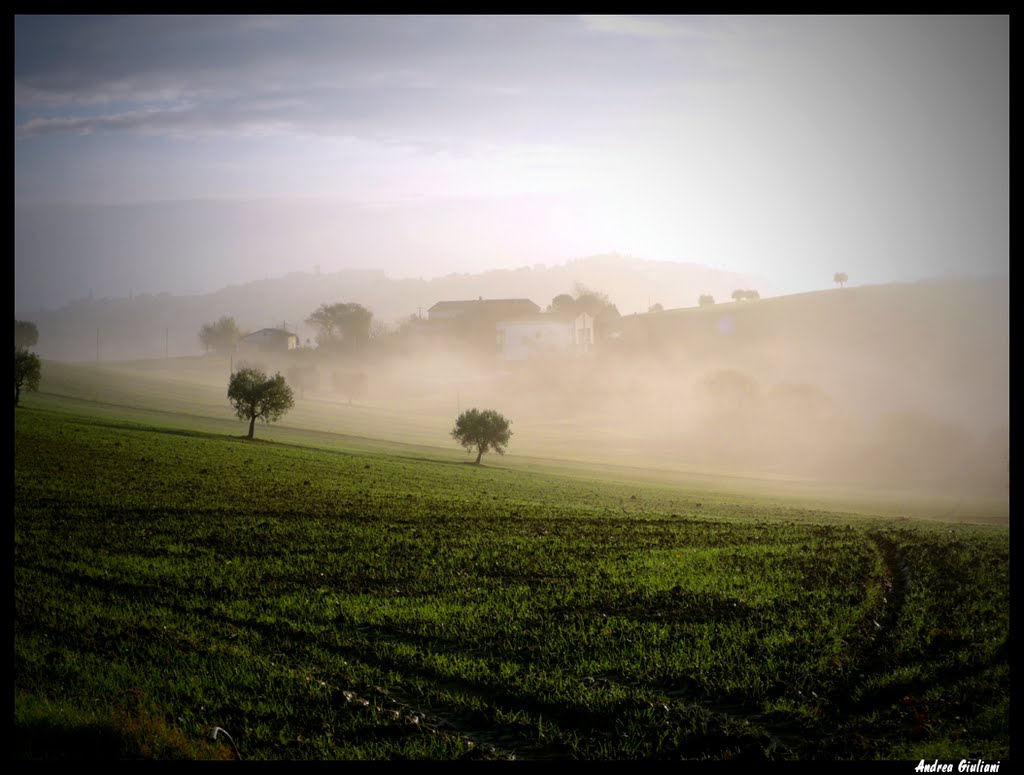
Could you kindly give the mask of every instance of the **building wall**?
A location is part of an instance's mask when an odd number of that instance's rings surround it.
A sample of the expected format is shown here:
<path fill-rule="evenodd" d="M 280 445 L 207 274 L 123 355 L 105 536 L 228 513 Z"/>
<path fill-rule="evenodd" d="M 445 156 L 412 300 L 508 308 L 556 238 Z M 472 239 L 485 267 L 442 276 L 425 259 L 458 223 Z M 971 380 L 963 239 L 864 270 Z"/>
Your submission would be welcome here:
<path fill-rule="evenodd" d="M 574 349 L 574 331 L 571 323 L 563 321 L 537 322 L 522 322 L 512 321 L 499 324 L 498 329 L 499 342 L 506 360 L 524 360 L 554 354 L 564 355 Z"/>
<path fill-rule="evenodd" d="M 594 345 L 593 317 L 585 313 L 571 320 L 540 316 L 529 319 L 498 322 L 496 328 L 499 347 L 506 361 L 519 361 L 547 357 L 576 357 L 591 352 Z"/>
<path fill-rule="evenodd" d="M 584 312 L 573 321 L 573 336 L 577 354 L 584 354 L 589 352 L 593 349 L 594 343 L 594 317 Z"/>

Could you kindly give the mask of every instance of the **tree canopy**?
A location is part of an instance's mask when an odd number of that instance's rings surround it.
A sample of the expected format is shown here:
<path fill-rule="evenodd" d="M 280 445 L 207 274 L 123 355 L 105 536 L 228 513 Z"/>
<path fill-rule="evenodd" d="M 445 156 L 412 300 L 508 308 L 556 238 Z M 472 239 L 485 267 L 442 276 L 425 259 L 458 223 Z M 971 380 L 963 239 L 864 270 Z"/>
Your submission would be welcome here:
<path fill-rule="evenodd" d="M 563 293 L 555 296 L 548 308 L 548 312 L 553 313 L 571 313 L 575 311 L 576 300 L 571 294 Z"/>
<path fill-rule="evenodd" d="M 41 377 L 41 362 L 38 356 L 25 348 L 15 347 L 14 373 L 15 407 L 19 404 L 21 388 L 31 391 L 38 390 Z"/>
<path fill-rule="evenodd" d="M 243 368 L 231 375 L 227 395 L 239 419 L 249 420 L 248 438 L 253 438 L 256 418 L 268 423 L 275 421 L 285 414 L 295 403 L 292 391 L 281 374 L 277 372 L 272 378 L 257 368 Z"/>
<path fill-rule="evenodd" d="M 548 312 L 561 317 L 576 317 L 584 313 L 590 315 L 594 320 L 595 338 L 604 339 L 609 335 L 621 316 L 616 306 L 606 294 L 586 287 L 583 283 L 576 282 L 574 288 L 574 296 L 566 293 L 556 295 L 547 309 Z"/>
<path fill-rule="evenodd" d="M 36 345 L 38 341 L 38 330 L 36 324 L 30 321 L 22 321 L 15 319 L 15 348 L 18 349 L 30 348 Z"/>
<path fill-rule="evenodd" d="M 233 317 L 223 316 L 215 322 L 204 324 L 199 331 L 199 340 L 206 350 L 227 351 L 234 349 L 242 335 Z"/>
<path fill-rule="evenodd" d="M 477 455 L 475 463 L 479 464 L 484 453 L 492 450 L 503 455 L 512 434 L 509 420 L 493 409 L 481 410 L 474 408 L 460 414 L 450 435 L 467 450 L 477 449 Z"/>
<path fill-rule="evenodd" d="M 318 346 L 326 348 L 354 348 L 366 343 L 369 339 L 372 320 L 372 312 L 358 303 L 347 303 L 323 304 L 308 317 L 305 322 L 316 330 L 316 338 Z"/>
<path fill-rule="evenodd" d="M 588 288 L 578 281 L 575 285 L 575 307 L 578 313 L 588 313 L 597 320 L 609 321 L 618 319 L 620 314 L 616 306 L 605 293 Z"/>
<path fill-rule="evenodd" d="M 846 282 L 848 282 L 848 275 L 844 272 L 838 272 L 834 274 L 833 281 L 841 287 L 843 287 Z"/>

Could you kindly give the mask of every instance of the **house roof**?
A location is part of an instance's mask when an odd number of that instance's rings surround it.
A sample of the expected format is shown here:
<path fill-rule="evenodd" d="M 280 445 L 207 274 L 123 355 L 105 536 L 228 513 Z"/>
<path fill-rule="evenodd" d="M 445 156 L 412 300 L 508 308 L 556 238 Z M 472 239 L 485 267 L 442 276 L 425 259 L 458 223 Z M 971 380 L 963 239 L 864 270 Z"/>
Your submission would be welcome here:
<path fill-rule="evenodd" d="M 283 329 L 273 328 L 263 328 L 245 335 L 242 339 L 247 339 L 259 335 L 267 335 L 292 336 L 298 338 L 296 334 Z"/>
<path fill-rule="evenodd" d="M 539 311 L 538 305 L 528 299 L 480 299 L 472 300 L 440 301 L 433 305 L 429 311 L 465 311 L 481 309 L 494 310 L 501 310 L 505 309 Z"/>

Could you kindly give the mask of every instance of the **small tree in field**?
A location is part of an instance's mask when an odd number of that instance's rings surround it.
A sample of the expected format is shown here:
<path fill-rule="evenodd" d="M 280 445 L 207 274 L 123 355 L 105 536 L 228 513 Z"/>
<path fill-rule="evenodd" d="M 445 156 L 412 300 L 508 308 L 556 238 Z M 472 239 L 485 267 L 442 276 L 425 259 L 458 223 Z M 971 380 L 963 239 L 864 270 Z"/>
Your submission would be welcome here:
<path fill-rule="evenodd" d="M 848 275 L 844 272 L 836 272 L 834 276 L 833 280 L 842 288 L 848 280 Z"/>
<path fill-rule="evenodd" d="M 479 465 L 482 455 L 486 452 L 493 450 L 499 454 L 503 454 L 511 436 L 510 421 L 494 410 L 480 410 L 473 408 L 460 414 L 451 433 L 452 437 L 468 450 L 475 448 L 478 452 L 475 463 Z"/>
<path fill-rule="evenodd" d="M 41 374 L 41 362 L 37 355 L 24 348 L 15 348 L 14 376 L 15 396 L 15 407 L 19 403 L 21 388 L 32 391 L 38 390 Z"/>
<path fill-rule="evenodd" d="M 293 394 L 280 372 L 270 377 L 260 370 L 252 368 L 242 368 L 231 376 L 227 395 L 240 420 L 249 420 L 248 438 L 252 439 L 254 435 L 254 425 L 257 418 L 269 423 L 275 421 L 285 414 L 294 404 Z"/>

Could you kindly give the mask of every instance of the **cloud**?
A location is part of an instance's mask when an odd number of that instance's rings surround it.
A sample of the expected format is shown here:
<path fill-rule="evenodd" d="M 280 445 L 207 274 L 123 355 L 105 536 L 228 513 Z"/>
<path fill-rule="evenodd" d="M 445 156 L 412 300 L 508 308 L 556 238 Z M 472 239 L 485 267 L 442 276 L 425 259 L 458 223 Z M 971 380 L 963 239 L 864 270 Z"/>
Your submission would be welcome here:
<path fill-rule="evenodd" d="M 702 27 L 690 17 L 675 17 L 668 19 L 661 17 L 643 17 L 623 15 L 583 15 L 581 18 L 586 28 L 592 31 L 645 38 L 668 39 L 708 39 L 714 37 L 706 27 Z M 688 19 L 685 23 L 681 19 Z"/>
<path fill-rule="evenodd" d="M 359 17 L 19 17 L 16 21 L 15 98 L 17 138 L 27 140 L 50 135 L 108 132 L 187 133 L 273 131 L 365 137 L 396 136 L 428 146 L 449 142 L 454 149 L 472 139 L 487 143 L 521 140 L 544 143 L 586 142 L 589 137 L 622 135 L 623 125 L 652 118 L 678 98 L 680 83 L 664 75 L 693 60 L 693 52 L 651 50 L 624 38 L 611 48 L 587 32 L 575 17 Z M 690 66 L 688 79 L 699 69 Z"/>

